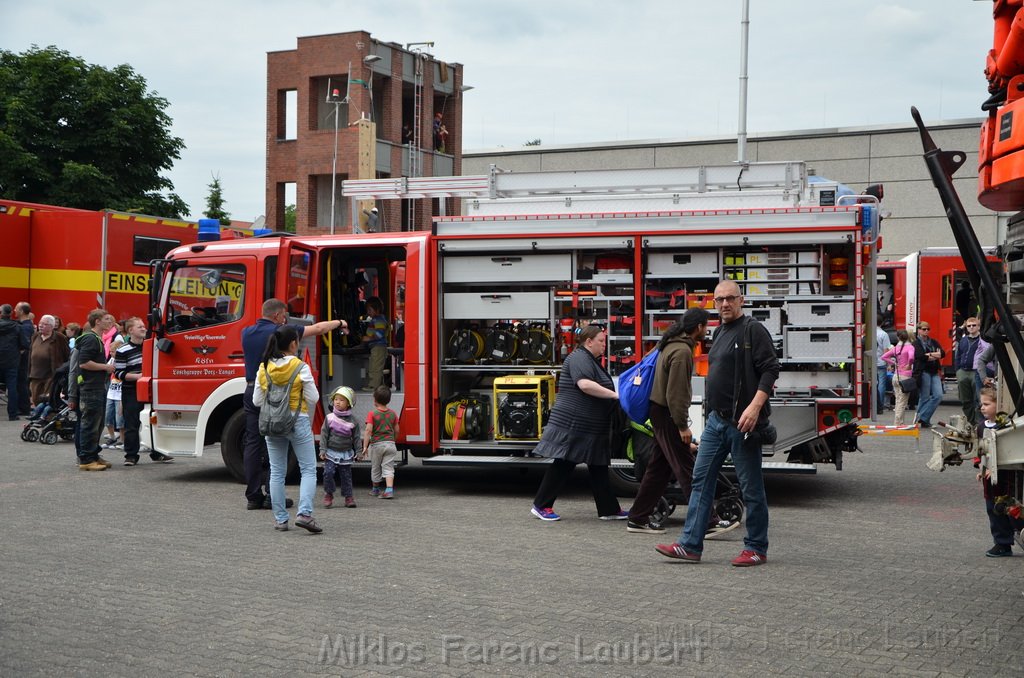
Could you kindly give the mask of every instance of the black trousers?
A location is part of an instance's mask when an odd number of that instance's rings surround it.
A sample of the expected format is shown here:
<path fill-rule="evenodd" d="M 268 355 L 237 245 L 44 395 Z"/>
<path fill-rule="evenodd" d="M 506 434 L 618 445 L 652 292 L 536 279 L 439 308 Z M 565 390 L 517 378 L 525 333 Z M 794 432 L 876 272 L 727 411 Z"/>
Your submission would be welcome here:
<path fill-rule="evenodd" d="M 658 501 L 665 492 L 671 477 L 675 477 L 681 488 L 681 496 L 690 497 L 695 454 L 681 440 L 678 427 L 674 422 L 667 407 L 651 402 L 649 415 L 657 444 L 654 448 L 642 479 L 638 493 L 630 510 L 629 520 L 639 523 L 646 523 Z"/>
<path fill-rule="evenodd" d="M 243 466 L 246 484 L 245 495 L 248 501 L 263 501 L 264 497 L 269 495 L 269 458 L 265 442 L 259 431 L 259 415 L 260 409 L 253 404 L 252 396 L 255 387 L 247 384 L 243 397 L 243 406 L 245 413 L 245 430 L 243 438 Z"/>
<path fill-rule="evenodd" d="M 535 496 L 534 505 L 539 508 L 551 508 L 577 464 L 563 459 L 553 459 L 552 463 L 548 468 Z M 611 489 L 608 474 L 610 468 L 606 465 L 588 465 L 591 487 L 597 508 L 599 517 L 618 513 L 621 509 L 618 501 Z"/>
<path fill-rule="evenodd" d="M 140 447 L 140 422 L 141 405 L 138 400 L 136 387 L 133 382 L 123 382 L 121 391 L 124 422 L 124 455 L 126 459 L 138 460 Z"/>

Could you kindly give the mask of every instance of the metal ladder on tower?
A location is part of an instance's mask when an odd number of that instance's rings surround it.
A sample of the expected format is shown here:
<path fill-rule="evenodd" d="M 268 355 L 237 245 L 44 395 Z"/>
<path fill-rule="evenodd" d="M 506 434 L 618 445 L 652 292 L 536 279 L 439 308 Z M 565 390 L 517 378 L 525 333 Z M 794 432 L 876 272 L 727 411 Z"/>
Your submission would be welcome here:
<path fill-rule="evenodd" d="M 409 178 L 415 178 L 420 176 L 420 162 L 422 143 L 423 107 L 423 71 L 426 55 L 419 53 L 414 53 L 415 66 L 414 71 L 414 105 L 413 138 L 409 153 Z M 407 202 L 407 226 L 409 230 L 415 230 L 415 216 L 416 200 L 410 197 Z"/>

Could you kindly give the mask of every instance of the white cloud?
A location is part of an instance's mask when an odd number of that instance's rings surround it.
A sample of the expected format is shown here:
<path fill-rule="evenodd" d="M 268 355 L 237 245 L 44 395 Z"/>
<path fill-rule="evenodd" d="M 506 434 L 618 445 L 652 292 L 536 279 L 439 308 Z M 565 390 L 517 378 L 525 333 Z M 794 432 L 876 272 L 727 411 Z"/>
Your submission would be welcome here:
<path fill-rule="evenodd" d="M 51 44 L 104 67 L 128 62 L 169 103 L 175 132 L 189 146 L 169 176 L 196 216 L 203 207 L 212 172 L 220 174 L 228 209 L 236 218 L 251 219 L 264 212 L 266 52 L 296 48 L 297 37 L 367 29 L 379 40 L 401 43 L 433 40 L 435 57 L 465 64 L 465 82 L 475 87 L 464 99 L 464 148 L 516 146 L 536 137 L 548 144 L 735 134 L 738 117 L 740 3 L 643 0 L 620 2 L 518 0 L 515 4 L 461 0 L 393 0 L 384 4 L 334 0 L 179 0 L 173 3 L 118 0 L 52 0 L 34 3 L 3 1 L 0 44 L 12 52 Z M 748 129 L 751 133 L 806 128 L 909 122 L 909 105 L 918 104 L 927 119 L 976 117 L 987 90 L 981 70 L 991 42 L 991 6 L 960 0 L 902 0 L 898 2 L 814 2 L 807 0 L 751 2 Z"/>

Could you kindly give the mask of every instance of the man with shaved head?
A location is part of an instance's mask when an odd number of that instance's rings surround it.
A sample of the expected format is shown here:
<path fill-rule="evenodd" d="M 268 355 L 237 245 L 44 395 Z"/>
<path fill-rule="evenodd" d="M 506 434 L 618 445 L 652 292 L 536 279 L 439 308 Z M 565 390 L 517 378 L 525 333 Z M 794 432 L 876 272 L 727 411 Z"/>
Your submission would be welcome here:
<path fill-rule="evenodd" d="M 768 510 L 763 480 L 761 441 L 757 430 L 767 424 L 770 411 L 768 400 L 780 370 L 771 335 L 761 324 L 743 314 L 743 294 L 735 281 L 726 280 L 716 285 L 714 300 L 720 323 L 714 334 L 708 357 L 709 366 L 705 386 L 706 423 L 701 436 L 694 468 L 685 526 L 676 543 L 656 545 L 656 550 L 668 557 L 695 563 L 701 561 L 705 531 L 711 515 L 719 471 L 727 456 L 731 456 L 741 488 L 746 511 L 746 534 L 743 551 L 731 563 L 739 568 L 766 563 L 768 543 Z"/>

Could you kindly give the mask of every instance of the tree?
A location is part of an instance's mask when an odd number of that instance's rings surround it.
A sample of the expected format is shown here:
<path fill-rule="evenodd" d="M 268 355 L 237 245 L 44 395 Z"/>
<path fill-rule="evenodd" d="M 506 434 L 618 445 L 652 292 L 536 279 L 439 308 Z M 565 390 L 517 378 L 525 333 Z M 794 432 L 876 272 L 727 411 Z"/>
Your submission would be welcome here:
<path fill-rule="evenodd" d="M 207 195 L 205 217 L 213 219 L 218 219 L 220 224 L 228 227 L 231 223 L 230 214 L 224 210 L 224 203 L 219 176 L 214 175 L 211 184 L 207 185 L 211 192 Z"/>
<path fill-rule="evenodd" d="M 296 223 L 297 217 L 295 204 L 290 204 L 285 206 L 284 219 L 284 231 L 291 233 L 296 233 Z"/>
<path fill-rule="evenodd" d="M 146 81 L 125 64 L 108 69 L 87 62 L 53 46 L 42 49 L 34 46 L 21 55 L 0 49 L 0 196 L 10 199 L 91 209 L 113 209 L 179 218 L 190 211 L 186 203 L 173 192 L 173 183 L 159 173 L 171 168 L 185 146 L 183 140 L 170 134 L 171 119 L 165 111 L 169 101 L 148 91 Z"/>
<path fill-rule="evenodd" d="M 524 142 L 524 146 L 539 146 L 541 145 L 541 141 L 540 137 L 535 139 Z"/>

